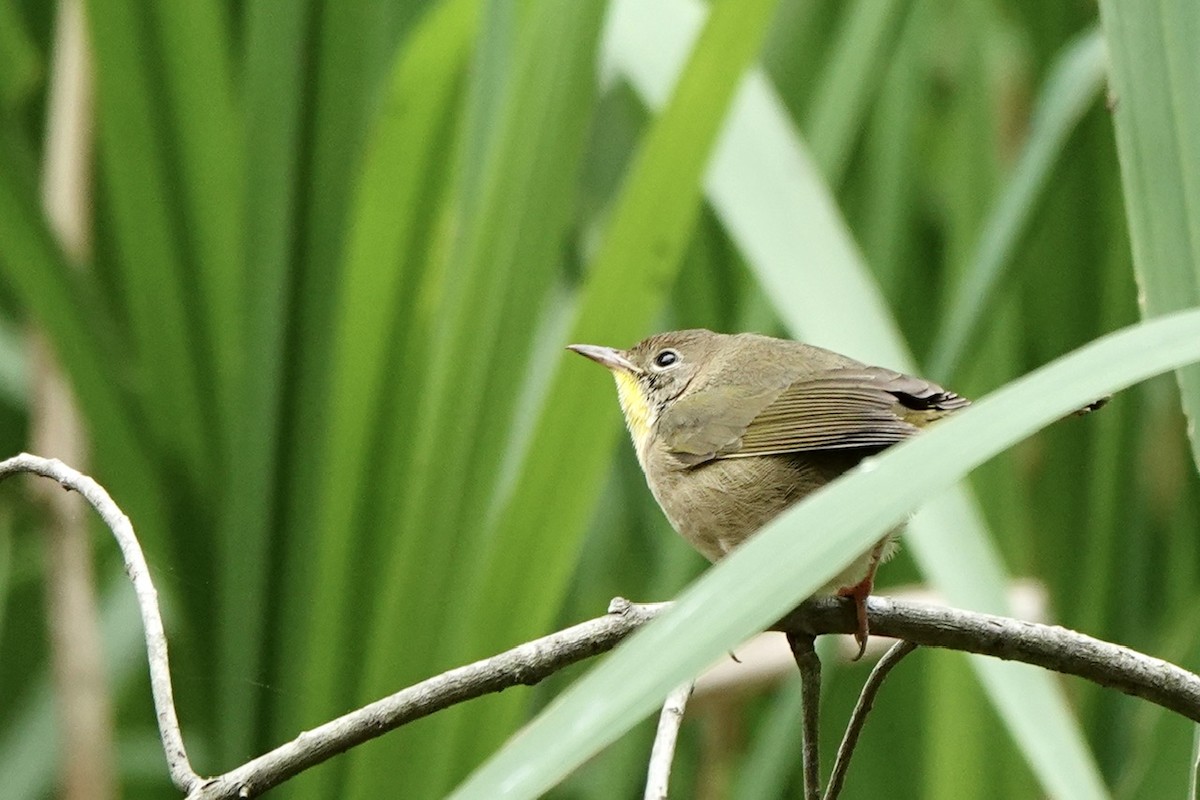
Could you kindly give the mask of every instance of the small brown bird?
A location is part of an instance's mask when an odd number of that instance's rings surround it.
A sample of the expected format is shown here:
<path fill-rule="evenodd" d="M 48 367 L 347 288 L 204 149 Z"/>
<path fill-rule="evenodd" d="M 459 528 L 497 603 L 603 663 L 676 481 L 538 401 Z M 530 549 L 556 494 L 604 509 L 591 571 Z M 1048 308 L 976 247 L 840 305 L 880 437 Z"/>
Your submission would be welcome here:
<path fill-rule="evenodd" d="M 843 474 L 865 458 L 919 432 L 928 423 L 968 405 L 969 401 L 928 381 L 862 363 L 819 347 L 753 334 L 726 335 L 699 329 L 664 333 L 647 338 L 627 351 L 592 345 L 572 345 L 568 348 L 608 368 L 616 380 L 620 404 L 648 485 L 673 527 L 711 562 L 720 559 L 790 505 Z M 868 639 L 866 600 L 872 589 L 876 567 L 894 551 L 894 530 L 817 592 L 845 596 L 855 602 L 860 657 Z"/>

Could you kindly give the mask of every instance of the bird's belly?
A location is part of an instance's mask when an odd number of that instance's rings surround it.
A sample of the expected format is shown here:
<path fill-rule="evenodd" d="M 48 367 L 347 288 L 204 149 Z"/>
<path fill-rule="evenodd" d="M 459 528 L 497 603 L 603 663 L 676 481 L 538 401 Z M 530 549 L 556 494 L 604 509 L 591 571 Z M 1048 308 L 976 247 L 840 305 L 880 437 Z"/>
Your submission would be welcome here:
<path fill-rule="evenodd" d="M 713 461 L 688 469 L 686 473 L 672 472 L 651 484 L 651 489 L 672 525 L 679 533 L 711 561 L 718 560 L 789 506 L 822 484 L 783 465 L 775 464 L 764 458 Z"/>
<path fill-rule="evenodd" d="M 672 526 L 694 547 L 711 561 L 717 561 L 788 507 L 835 478 L 858 462 L 859 454 L 839 452 L 798 459 L 770 457 L 715 460 L 686 470 L 659 470 L 650 487 Z M 856 583 L 866 576 L 872 558 L 869 551 L 836 576 L 820 593 L 828 593 Z"/>

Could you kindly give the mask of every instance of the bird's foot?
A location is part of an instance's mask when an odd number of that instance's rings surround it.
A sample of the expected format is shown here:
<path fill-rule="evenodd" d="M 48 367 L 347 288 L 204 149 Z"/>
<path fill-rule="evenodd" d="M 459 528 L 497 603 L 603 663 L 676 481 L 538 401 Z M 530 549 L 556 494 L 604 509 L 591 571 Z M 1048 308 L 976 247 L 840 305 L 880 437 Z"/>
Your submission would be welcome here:
<path fill-rule="evenodd" d="M 858 661 L 864 655 L 869 637 L 869 627 L 866 604 L 873 587 L 873 574 L 869 574 L 866 578 L 852 586 L 842 588 L 837 591 L 838 596 L 851 599 L 855 607 L 857 625 L 854 635 L 855 639 L 859 646 L 859 651 L 852 661 Z"/>

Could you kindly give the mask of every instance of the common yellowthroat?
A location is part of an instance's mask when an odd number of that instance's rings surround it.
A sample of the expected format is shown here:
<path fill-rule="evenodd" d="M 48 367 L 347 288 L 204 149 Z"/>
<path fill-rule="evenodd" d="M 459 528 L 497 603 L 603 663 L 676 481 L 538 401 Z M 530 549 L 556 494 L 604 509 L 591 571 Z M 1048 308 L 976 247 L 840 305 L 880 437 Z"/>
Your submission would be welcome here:
<path fill-rule="evenodd" d="M 798 342 L 745 333 L 729 335 L 698 329 L 657 334 L 626 350 L 593 345 L 570 345 L 572 350 L 608 368 L 616 380 L 620 405 L 648 485 L 673 527 L 711 562 L 723 557 L 787 507 L 851 469 L 864 458 L 919 432 L 924 426 L 969 404 L 968 400 L 933 383 L 884 368 L 870 366 L 831 351 Z M 866 604 L 878 565 L 894 551 L 892 531 L 818 592 L 849 597 L 855 604 L 860 657 L 868 636 Z"/>

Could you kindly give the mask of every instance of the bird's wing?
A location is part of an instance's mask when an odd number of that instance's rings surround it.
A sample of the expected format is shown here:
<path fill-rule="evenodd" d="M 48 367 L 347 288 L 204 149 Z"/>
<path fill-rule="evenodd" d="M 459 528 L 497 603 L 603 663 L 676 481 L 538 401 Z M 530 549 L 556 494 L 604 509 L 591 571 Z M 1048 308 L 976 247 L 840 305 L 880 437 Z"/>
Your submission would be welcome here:
<path fill-rule="evenodd" d="M 725 403 L 700 395 L 679 400 L 671 412 L 672 426 L 659 432 L 669 450 L 686 463 L 695 464 L 714 459 L 787 454 L 818 450 L 885 447 L 913 435 L 928 422 L 969 404 L 967 400 L 932 383 L 876 366 L 829 370 L 802 378 L 782 388 Z M 704 414 L 705 408 L 724 409 L 721 413 Z"/>
<path fill-rule="evenodd" d="M 680 398 L 673 403 L 668 413 L 661 416 L 657 424 L 657 437 L 671 454 L 684 464 L 689 466 L 710 461 L 740 444 L 742 437 L 753 420 L 776 400 L 787 387 L 786 384 L 766 389 L 750 389 L 736 385 L 713 386 Z"/>

